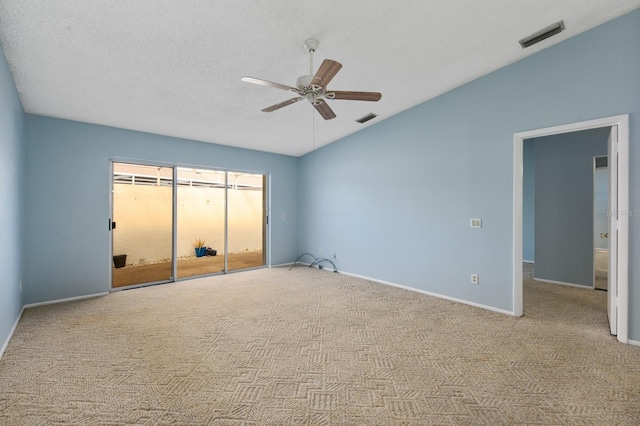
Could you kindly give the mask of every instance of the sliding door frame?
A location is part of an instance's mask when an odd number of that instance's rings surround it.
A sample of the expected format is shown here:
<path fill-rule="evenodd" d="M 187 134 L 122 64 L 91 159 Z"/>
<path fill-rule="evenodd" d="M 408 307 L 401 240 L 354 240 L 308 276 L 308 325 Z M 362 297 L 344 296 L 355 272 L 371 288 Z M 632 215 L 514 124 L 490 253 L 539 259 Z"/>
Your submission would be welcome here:
<path fill-rule="evenodd" d="M 245 174 L 258 175 L 262 176 L 262 224 L 261 228 L 262 236 L 262 265 L 242 269 L 238 269 L 229 271 L 227 264 L 227 256 L 225 256 L 225 274 L 245 271 L 254 269 L 258 269 L 271 266 L 270 259 L 270 237 L 270 180 L 271 175 L 269 173 L 245 171 L 234 169 L 230 169 L 226 171 L 226 179 L 227 177 L 225 196 L 228 196 L 229 183 L 228 181 L 229 173 L 241 173 Z M 225 245 L 228 242 L 225 238 Z M 225 253 L 229 252 L 225 249 Z"/>
<path fill-rule="evenodd" d="M 175 200 L 176 170 L 177 166 L 169 163 L 157 162 L 114 157 L 109 160 L 109 210 L 108 214 L 109 250 L 109 288 L 111 292 L 153 285 L 171 283 L 176 281 L 176 243 L 175 227 L 176 213 L 175 215 L 176 205 Z M 172 177 L 172 223 L 173 227 L 172 232 L 172 245 L 171 254 L 172 270 L 171 277 L 167 280 L 156 281 L 119 287 L 113 287 L 113 271 L 112 267 L 113 257 L 113 231 L 112 227 L 114 208 L 114 163 L 155 167 L 171 168 L 173 172 Z"/>
<path fill-rule="evenodd" d="M 271 226 L 270 219 L 270 192 L 271 174 L 267 172 L 225 168 L 210 166 L 142 160 L 129 158 L 111 157 L 109 161 L 109 181 L 108 231 L 110 235 L 108 239 L 109 249 L 109 288 L 111 292 L 160 284 L 172 283 L 195 278 L 239 272 L 266 267 L 270 267 Z M 113 220 L 114 196 L 114 163 L 119 163 L 155 167 L 171 168 L 173 173 L 172 188 L 172 275 L 169 280 L 137 284 L 113 288 L 113 271 L 112 267 L 113 245 L 113 231 L 110 226 Z M 178 219 L 177 214 L 178 205 L 177 201 L 178 175 L 178 168 L 189 168 L 225 172 L 225 192 L 224 196 L 225 202 L 224 227 L 224 271 L 214 273 L 182 278 L 178 278 L 177 269 L 177 230 Z M 262 175 L 263 189 L 262 200 L 262 251 L 263 265 L 252 268 L 228 271 L 228 200 L 229 176 L 231 172 L 236 172 L 257 175 Z"/>
<path fill-rule="evenodd" d="M 177 281 L 178 274 L 177 255 L 177 246 L 178 242 L 177 238 L 178 222 L 177 214 L 178 198 L 177 184 L 178 174 L 178 166 L 174 166 L 172 170 L 173 170 L 172 202 L 172 272 L 173 282 Z"/>

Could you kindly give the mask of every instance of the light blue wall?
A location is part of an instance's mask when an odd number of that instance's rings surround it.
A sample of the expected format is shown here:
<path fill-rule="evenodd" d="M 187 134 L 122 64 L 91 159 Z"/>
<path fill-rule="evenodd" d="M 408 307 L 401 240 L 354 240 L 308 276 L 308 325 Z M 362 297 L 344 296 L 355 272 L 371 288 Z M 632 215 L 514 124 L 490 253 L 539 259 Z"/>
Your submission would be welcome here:
<path fill-rule="evenodd" d="M 24 204 L 24 114 L 15 85 L 2 49 L 0 45 L 0 270 L 2 275 L 0 279 L 0 352 L 6 341 L 12 328 L 20 313 L 22 306 L 22 295 L 19 289 L 19 284 L 23 277 L 22 257 L 24 229 L 23 224 Z"/>
<path fill-rule="evenodd" d="M 535 262 L 535 139 L 524 140 L 523 149 L 523 260 L 531 262 Z"/>
<path fill-rule="evenodd" d="M 593 172 L 593 157 L 607 154 L 608 141 L 610 127 L 536 138 L 535 144 L 535 278 L 592 287 L 594 282 L 593 255 L 593 231 L 594 227 L 593 206 L 594 195 Z"/>
<path fill-rule="evenodd" d="M 640 209 L 640 57 L 640 14 L 638 10 L 600 26 L 388 119 L 306 156 L 300 161 L 300 251 L 336 253 L 341 270 L 502 309 L 512 311 L 513 191 L 513 134 L 519 132 L 626 113 L 630 114 L 630 155 L 631 209 Z M 640 340 L 640 220 L 633 216 L 630 221 L 630 338 Z M 469 228 L 470 217 L 483 217 L 483 229 L 475 230 Z M 480 285 L 469 284 L 470 273 L 479 273 Z"/>
<path fill-rule="evenodd" d="M 260 172 L 271 174 L 271 209 L 277 220 L 272 220 L 271 233 L 271 265 L 294 261 L 297 251 L 297 158 L 265 153 L 100 126 L 26 114 L 27 165 L 26 238 L 28 259 L 25 274 L 25 304 L 74 297 L 110 291 L 111 255 L 109 251 L 110 234 L 108 230 L 109 204 L 110 159 L 115 158 Z M 287 221 L 280 220 L 281 213 L 287 213 Z"/>

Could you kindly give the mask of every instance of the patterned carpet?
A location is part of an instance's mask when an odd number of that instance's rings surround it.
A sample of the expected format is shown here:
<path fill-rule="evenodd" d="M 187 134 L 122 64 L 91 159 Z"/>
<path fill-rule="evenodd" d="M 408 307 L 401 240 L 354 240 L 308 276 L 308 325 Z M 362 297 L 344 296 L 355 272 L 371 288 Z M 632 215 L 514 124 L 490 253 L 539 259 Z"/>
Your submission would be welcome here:
<path fill-rule="evenodd" d="M 525 272 L 525 317 L 516 318 L 338 274 L 302 267 L 264 269 L 114 293 L 110 296 L 27 309 L 0 363 L 0 425 L 78 424 L 195 425 L 390 425 L 637 424 L 640 417 L 640 348 L 618 343 L 608 332 L 605 311 L 606 293 L 533 282 L 530 267 Z"/>

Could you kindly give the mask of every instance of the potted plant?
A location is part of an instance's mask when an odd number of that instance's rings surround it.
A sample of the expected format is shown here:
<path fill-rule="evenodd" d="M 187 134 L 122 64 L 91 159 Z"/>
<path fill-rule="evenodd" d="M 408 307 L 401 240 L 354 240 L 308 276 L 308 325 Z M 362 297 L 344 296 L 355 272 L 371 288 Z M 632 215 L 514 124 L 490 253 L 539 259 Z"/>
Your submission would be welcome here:
<path fill-rule="evenodd" d="M 127 255 L 125 254 L 121 255 L 115 255 L 113 256 L 113 260 L 115 268 L 121 268 L 126 266 L 126 259 Z"/>
<path fill-rule="evenodd" d="M 206 252 L 205 240 L 201 239 L 197 239 L 194 241 L 194 245 L 196 256 L 197 257 L 201 257 L 205 256 Z"/>

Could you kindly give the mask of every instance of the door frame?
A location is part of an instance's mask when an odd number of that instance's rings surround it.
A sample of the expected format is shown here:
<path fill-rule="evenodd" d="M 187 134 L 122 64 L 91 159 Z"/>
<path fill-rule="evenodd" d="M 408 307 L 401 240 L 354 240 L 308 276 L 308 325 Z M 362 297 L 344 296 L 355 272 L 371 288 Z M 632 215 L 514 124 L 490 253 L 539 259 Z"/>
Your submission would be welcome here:
<path fill-rule="evenodd" d="M 628 343 L 628 307 L 629 289 L 628 285 L 629 237 L 629 114 L 614 116 L 514 133 L 514 152 L 513 169 L 514 173 L 513 198 L 513 316 L 523 316 L 523 273 L 522 269 L 523 253 L 523 144 L 525 139 L 561 134 L 597 128 L 617 126 L 618 130 L 617 150 L 618 154 L 617 187 L 618 191 L 617 205 L 608 205 L 609 209 L 617 219 L 618 232 L 617 293 L 618 314 L 617 319 L 617 339 L 623 343 Z"/>
<path fill-rule="evenodd" d="M 175 282 L 176 262 L 174 261 L 176 252 L 175 237 L 175 189 L 172 190 L 172 235 L 171 252 L 172 270 L 171 277 L 167 280 L 156 281 L 119 287 L 113 287 L 113 271 L 112 267 L 113 245 L 113 233 L 112 224 L 114 217 L 114 163 L 118 163 L 154 167 L 172 168 L 172 188 L 175 188 L 176 170 L 177 166 L 171 163 L 159 162 L 114 157 L 109 159 L 109 210 L 108 214 L 109 222 L 109 239 L 109 292 L 113 292 L 154 285 L 171 283 Z"/>

